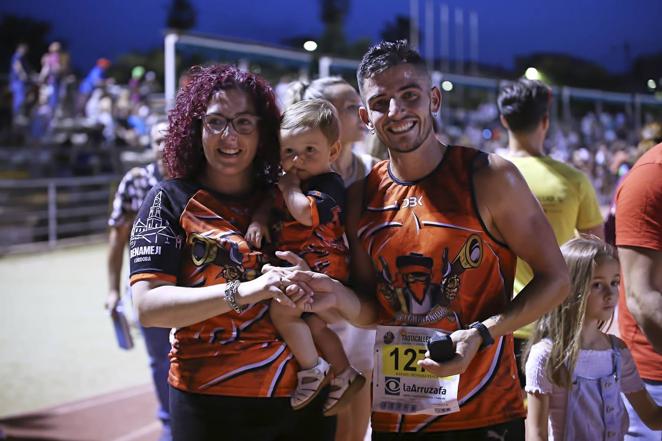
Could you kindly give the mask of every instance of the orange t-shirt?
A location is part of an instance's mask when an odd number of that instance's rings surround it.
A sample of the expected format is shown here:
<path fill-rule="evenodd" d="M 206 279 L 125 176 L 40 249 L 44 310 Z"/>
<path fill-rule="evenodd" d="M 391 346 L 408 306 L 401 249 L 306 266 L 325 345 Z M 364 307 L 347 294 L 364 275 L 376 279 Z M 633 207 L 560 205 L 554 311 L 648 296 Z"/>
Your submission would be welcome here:
<path fill-rule="evenodd" d="M 486 161 L 486 155 L 476 150 L 450 145 L 438 167 L 426 177 L 416 182 L 400 182 L 390 174 L 388 160 L 377 164 L 367 178 L 364 199 L 365 206 L 359 226 L 359 240 L 371 257 L 378 274 L 377 296 L 380 304 L 379 323 L 385 325 L 425 326 L 451 332 L 501 312 L 511 299 L 516 260 L 513 252 L 486 232 L 475 205 L 471 170 L 475 161 Z M 440 416 L 399 414 L 374 412 L 372 420 L 373 430 L 384 432 L 431 432 L 477 428 L 501 423 L 525 416 L 514 356 L 512 334 L 497 339 L 492 346 L 478 353 L 465 373 L 461 375 L 458 393 L 460 412 Z"/>
<path fill-rule="evenodd" d="M 662 252 L 662 144 L 658 144 L 639 159 L 627 175 L 617 191 L 616 200 L 616 245 L 638 247 Z M 621 277 L 619 300 L 619 330 L 622 338 L 629 347 L 642 378 L 662 382 L 662 355 L 654 351 L 652 346 L 637 324 L 627 307 L 623 282 Z"/>
<path fill-rule="evenodd" d="M 140 280 L 155 279 L 171 282 L 183 287 L 200 287 L 223 283 L 229 280 L 251 280 L 257 277 L 266 259 L 263 253 L 252 251 L 243 236 L 260 201 L 258 192 L 246 198 L 238 199 L 218 194 L 187 181 L 173 180 L 160 183 L 149 193 L 137 216 L 130 238 L 130 250 L 131 284 Z M 290 395 L 296 384 L 297 364 L 283 340 L 278 335 L 269 317 L 269 300 L 251 306 L 240 314 L 231 311 L 173 331 L 169 383 L 175 388 L 194 393 L 246 397 L 285 397 Z"/>

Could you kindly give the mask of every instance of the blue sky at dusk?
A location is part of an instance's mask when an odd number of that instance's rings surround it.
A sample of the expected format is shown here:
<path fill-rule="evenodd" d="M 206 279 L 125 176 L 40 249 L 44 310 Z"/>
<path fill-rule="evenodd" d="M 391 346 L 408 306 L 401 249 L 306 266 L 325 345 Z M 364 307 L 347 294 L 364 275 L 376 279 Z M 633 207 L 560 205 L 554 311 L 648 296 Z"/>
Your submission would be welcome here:
<path fill-rule="evenodd" d="M 445 0 L 450 9 L 451 23 L 451 57 L 455 54 L 453 11 L 460 7 L 464 12 L 465 32 L 464 55 L 469 56 L 468 11 L 476 11 L 479 21 L 479 62 L 511 67 L 515 56 L 539 52 L 567 53 L 596 62 L 613 72 L 621 72 L 628 68 L 631 60 L 642 54 L 662 52 L 662 0 L 527 0 L 475 0 L 471 1 Z M 52 22 L 52 38 L 62 38 L 67 43 L 75 65 L 85 70 L 99 57 L 104 56 L 112 59 L 129 50 L 147 50 L 161 45 L 169 0 L 113 0 L 104 2 L 91 0 L 0 0 L 0 14 L 14 14 Z M 323 28 L 319 16 L 319 3 L 315 0 L 252 0 L 245 1 L 191 0 L 197 11 L 197 24 L 193 31 L 214 35 L 276 43 L 287 37 L 320 34 Z M 409 0 L 352 0 L 345 26 L 348 41 L 366 37 L 377 41 L 385 23 L 394 19 L 396 15 L 409 15 Z M 434 15 L 438 25 L 440 0 L 435 0 Z M 624 47 L 627 42 L 629 47 L 629 62 Z M 419 0 L 422 14 L 425 0 Z"/>

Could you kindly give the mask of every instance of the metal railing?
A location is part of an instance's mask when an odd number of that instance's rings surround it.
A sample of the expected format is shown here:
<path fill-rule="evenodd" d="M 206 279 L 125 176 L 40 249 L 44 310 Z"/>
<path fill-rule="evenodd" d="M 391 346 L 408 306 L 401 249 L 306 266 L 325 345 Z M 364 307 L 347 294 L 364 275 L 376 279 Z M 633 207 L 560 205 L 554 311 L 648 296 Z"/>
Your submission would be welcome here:
<path fill-rule="evenodd" d="M 107 229 L 107 221 L 110 211 L 115 189 L 121 176 L 104 175 L 92 177 L 22 180 L 0 180 L 0 255 L 28 248 L 41 247 L 53 248 L 62 242 L 77 238 L 94 236 L 104 234 Z"/>

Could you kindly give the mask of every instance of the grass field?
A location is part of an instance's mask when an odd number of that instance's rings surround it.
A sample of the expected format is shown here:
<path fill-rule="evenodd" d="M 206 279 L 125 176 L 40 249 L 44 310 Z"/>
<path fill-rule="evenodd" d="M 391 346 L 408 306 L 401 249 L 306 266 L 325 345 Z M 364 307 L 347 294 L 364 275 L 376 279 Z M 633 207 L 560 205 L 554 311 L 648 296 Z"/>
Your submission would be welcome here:
<path fill-rule="evenodd" d="M 103 307 L 107 286 L 105 257 L 106 247 L 103 243 L 27 255 L 0 257 L 0 398 L 0 417 L 14 415 L 133 386 L 148 384 L 151 380 L 144 346 L 138 332 L 134 330 L 135 347 L 130 351 L 123 351 L 117 347 L 110 319 Z"/>

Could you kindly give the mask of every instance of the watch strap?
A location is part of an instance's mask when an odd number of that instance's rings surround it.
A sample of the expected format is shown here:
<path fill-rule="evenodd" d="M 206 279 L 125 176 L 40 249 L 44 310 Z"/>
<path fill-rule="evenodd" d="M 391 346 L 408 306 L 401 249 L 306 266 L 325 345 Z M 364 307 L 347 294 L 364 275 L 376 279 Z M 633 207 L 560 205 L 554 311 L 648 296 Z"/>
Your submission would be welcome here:
<path fill-rule="evenodd" d="M 469 325 L 469 328 L 477 329 L 482 339 L 482 343 L 479 349 L 483 349 L 490 346 L 494 343 L 494 340 L 486 326 L 480 321 L 477 321 Z"/>

